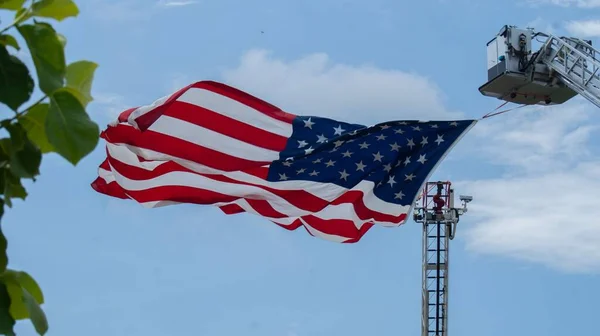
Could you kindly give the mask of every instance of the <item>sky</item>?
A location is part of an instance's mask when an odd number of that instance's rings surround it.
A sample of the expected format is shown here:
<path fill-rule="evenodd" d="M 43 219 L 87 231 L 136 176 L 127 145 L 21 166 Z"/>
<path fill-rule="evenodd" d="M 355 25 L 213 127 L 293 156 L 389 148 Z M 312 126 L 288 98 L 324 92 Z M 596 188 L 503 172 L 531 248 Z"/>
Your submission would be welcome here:
<path fill-rule="evenodd" d="M 244 214 L 229 216 L 212 207 L 185 205 L 151 209 L 95 193 L 90 185 L 105 154 L 103 142 L 75 168 L 55 154 L 45 156 L 39 180 L 28 184 L 29 198 L 8 211 L 1 224 L 9 240 L 10 267 L 29 271 L 43 287 L 50 326 L 48 335 L 309 336 L 416 335 L 420 334 L 421 291 L 421 226 L 411 221 L 398 228 L 374 227 L 358 244 L 337 244 L 312 237 L 302 230 L 289 232 L 258 217 Z M 99 63 L 89 113 L 102 128 L 126 108 L 145 105 L 192 82 L 207 79 L 222 81 L 257 96 L 292 113 L 324 116 L 364 124 L 403 119 L 441 120 L 478 118 L 497 107 L 502 101 L 482 96 L 476 89 L 486 81 L 486 45 L 505 24 L 534 27 L 538 31 L 589 39 L 600 46 L 600 0 L 415 1 L 297 0 L 217 1 L 79 0 L 81 15 L 56 25 L 67 38 L 67 60 L 89 59 Z M 432 179 L 452 180 L 457 192 L 475 197 L 451 244 L 449 334 L 466 336 L 590 334 L 596 318 L 600 264 L 600 209 L 597 205 L 600 186 L 600 113 L 591 103 L 578 97 L 560 106 L 526 108 L 479 122 L 461 141 L 439 167 Z M 18 323 L 17 335 L 35 335 L 29 323 Z"/>

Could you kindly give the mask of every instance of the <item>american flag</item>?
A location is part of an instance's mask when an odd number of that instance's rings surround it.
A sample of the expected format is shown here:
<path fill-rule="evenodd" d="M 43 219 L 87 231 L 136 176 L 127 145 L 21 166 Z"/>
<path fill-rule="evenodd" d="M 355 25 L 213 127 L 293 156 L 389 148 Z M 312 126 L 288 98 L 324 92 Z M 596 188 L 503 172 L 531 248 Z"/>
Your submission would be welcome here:
<path fill-rule="evenodd" d="M 180 203 L 191 203 L 217 206 L 227 214 L 246 212 L 256 214 L 291 231 L 303 226 L 311 235 L 337 242 L 356 243 L 375 223 L 385 226 L 399 226 L 405 222 L 424 183 L 457 141 L 475 124 L 476 120 L 444 121 L 393 121 L 367 127 L 316 116 L 299 116 L 288 113 L 264 101 L 232 87 L 213 81 L 201 81 L 188 86 L 147 106 L 126 110 L 100 135 L 106 142 L 107 157 L 99 168 L 99 176 L 91 185 L 97 192 L 123 199 L 132 199 L 149 208 Z"/>

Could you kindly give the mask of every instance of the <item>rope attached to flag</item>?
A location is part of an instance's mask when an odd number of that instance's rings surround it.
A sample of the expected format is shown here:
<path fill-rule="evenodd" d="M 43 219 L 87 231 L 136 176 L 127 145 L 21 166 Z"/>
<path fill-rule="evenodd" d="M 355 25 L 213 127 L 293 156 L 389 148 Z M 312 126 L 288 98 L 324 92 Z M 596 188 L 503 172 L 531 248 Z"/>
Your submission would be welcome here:
<path fill-rule="evenodd" d="M 495 116 L 509 112 L 528 106 L 527 104 L 522 104 L 518 106 L 511 108 L 503 110 L 497 111 L 500 109 L 505 106 L 508 102 L 508 100 L 497 107 L 493 110 L 486 114 L 482 117 L 479 119 L 481 120 Z"/>
<path fill-rule="evenodd" d="M 486 114 L 478 120 L 481 120 L 502 114 L 516 110 L 528 106 L 532 105 L 530 104 L 522 104 L 509 109 L 501 110 L 500 109 L 510 102 L 509 101 L 505 101 L 505 102 L 501 104 L 493 110 Z M 512 93 L 517 95 L 521 95 L 527 98 L 528 97 L 533 97 L 533 99 L 536 99 L 536 94 L 530 93 Z M 507 95 L 501 98 L 502 99 L 507 98 L 508 94 Z M 544 97 L 548 99 L 547 103 L 549 103 L 549 97 Z"/>

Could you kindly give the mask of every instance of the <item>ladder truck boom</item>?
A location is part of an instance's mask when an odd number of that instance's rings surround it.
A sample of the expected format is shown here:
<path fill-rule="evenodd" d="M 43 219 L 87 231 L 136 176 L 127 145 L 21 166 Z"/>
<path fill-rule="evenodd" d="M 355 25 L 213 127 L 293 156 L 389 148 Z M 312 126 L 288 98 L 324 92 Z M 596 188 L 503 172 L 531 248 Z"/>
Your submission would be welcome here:
<path fill-rule="evenodd" d="M 488 81 L 478 89 L 483 95 L 497 98 L 509 102 L 530 105 L 538 104 L 542 105 L 561 104 L 579 94 L 598 107 L 600 107 L 600 53 L 592 47 L 591 42 L 571 37 L 558 37 L 548 34 L 537 32 L 530 28 L 522 29 L 512 26 L 504 26 L 495 38 L 487 44 Z M 532 52 L 532 44 L 535 40 L 542 45 L 537 51 Z"/>

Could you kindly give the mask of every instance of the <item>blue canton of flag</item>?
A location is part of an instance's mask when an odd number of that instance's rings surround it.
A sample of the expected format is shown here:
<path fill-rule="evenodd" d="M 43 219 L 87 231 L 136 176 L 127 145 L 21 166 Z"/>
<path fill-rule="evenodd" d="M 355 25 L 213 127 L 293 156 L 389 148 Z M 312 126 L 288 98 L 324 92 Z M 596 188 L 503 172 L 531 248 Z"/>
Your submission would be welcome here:
<path fill-rule="evenodd" d="M 325 118 L 302 116 L 295 119 L 293 123 L 293 132 L 280 156 L 281 160 L 271 163 L 268 177 L 268 181 L 280 181 L 303 180 L 336 184 L 345 188 L 351 189 L 363 180 L 375 182 L 374 195 L 384 201 L 401 205 L 412 205 L 423 185 L 448 152 L 467 130 L 475 124 L 474 120 L 455 121 L 404 121 L 388 122 L 369 127 L 362 125 L 346 123 Z"/>

